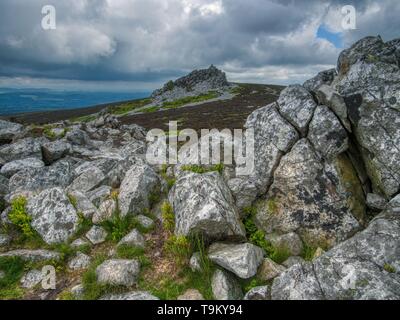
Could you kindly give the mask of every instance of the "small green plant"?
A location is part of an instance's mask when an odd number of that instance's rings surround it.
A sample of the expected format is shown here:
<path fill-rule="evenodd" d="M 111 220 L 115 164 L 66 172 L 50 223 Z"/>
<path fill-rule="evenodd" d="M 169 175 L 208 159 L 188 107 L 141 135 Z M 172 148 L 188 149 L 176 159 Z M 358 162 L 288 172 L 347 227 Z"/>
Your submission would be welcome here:
<path fill-rule="evenodd" d="M 68 198 L 69 200 L 72 205 L 76 210 L 77 208 L 77 198 L 74 196 L 70 194 L 69 193 Z"/>
<path fill-rule="evenodd" d="M 116 243 L 118 242 L 133 229 L 136 225 L 135 221 L 133 217 L 129 215 L 125 217 L 121 217 L 120 212 L 116 211 L 110 220 L 105 221 L 100 225 L 108 232 L 108 240 L 112 241 Z"/>
<path fill-rule="evenodd" d="M 190 171 L 195 173 L 202 174 L 209 172 L 220 172 L 218 173 L 222 174 L 224 169 L 224 164 L 217 164 L 213 166 L 208 168 L 207 168 L 197 165 L 186 165 L 182 166 L 182 170 L 185 171 Z"/>
<path fill-rule="evenodd" d="M 24 293 L 22 289 L 18 288 L 19 282 L 24 272 L 26 263 L 21 258 L 17 257 L 0 257 L 0 270 L 4 273 L 3 277 L 0 277 L 0 299 L 7 299 L 12 300 L 22 298 Z"/>
<path fill-rule="evenodd" d="M 26 207 L 27 201 L 25 197 L 19 197 L 12 200 L 11 205 L 11 210 L 8 215 L 10 220 L 23 234 L 27 238 L 34 238 L 37 234 L 31 226 L 31 222 L 32 220 L 30 216 L 26 212 Z"/>
<path fill-rule="evenodd" d="M 52 140 L 54 140 L 58 137 L 57 136 L 54 132 L 53 130 L 54 126 L 48 125 L 46 125 L 43 130 L 43 134 L 48 138 Z"/>
<path fill-rule="evenodd" d="M 160 174 L 162 178 L 166 181 L 167 185 L 168 191 L 172 189 L 172 188 L 175 184 L 176 183 L 176 179 L 173 177 L 168 176 L 167 171 L 168 167 L 167 165 L 163 165 L 162 169 Z"/>
<path fill-rule="evenodd" d="M 396 269 L 391 265 L 387 263 L 385 263 L 383 269 L 384 267 L 384 270 L 390 273 L 396 273 Z"/>
<path fill-rule="evenodd" d="M 312 261 L 317 249 L 317 247 L 311 246 L 306 243 L 304 243 L 303 246 L 303 251 L 301 255 L 302 256 L 304 260 L 308 261 Z"/>
<path fill-rule="evenodd" d="M 132 246 L 128 245 L 121 245 L 117 247 L 117 257 L 120 259 L 137 259 L 140 263 L 141 269 L 147 268 L 147 267 L 151 265 L 151 261 L 147 258 L 145 254 L 145 250 L 142 248 Z"/>
<path fill-rule="evenodd" d="M 164 229 L 168 231 L 173 232 L 175 228 L 175 213 L 174 215 L 173 209 L 170 203 L 168 202 L 164 202 L 161 208 L 163 225 Z"/>
<path fill-rule="evenodd" d="M 156 192 L 151 192 L 149 196 L 149 201 L 150 207 L 152 207 L 160 201 L 160 192 L 154 191 Z"/>
<path fill-rule="evenodd" d="M 107 290 L 107 286 L 101 285 L 97 282 L 96 268 L 107 259 L 106 255 L 100 254 L 95 256 L 87 271 L 83 274 L 82 279 L 82 284 L 84 288 L 84 300 L 96 300 L 104 294 L 105 294 Z"/>
<path fill-rule="evenodd" d="M 75 234 L 75 238 L 78 238 L 85 234 L 92 228 L 93 224 L 91 219 L 87 218 L 80 212 L 78 212 L 78 228 Z"/>
<path fill-rule="evenodd" d="M 187 264 L 190 258 L 193 251 L 192 248 L 191 243 L 187 237 L 183 236 L 179 236 L 173 235 L 164 243 L 164 247 L 165 251 L 173 257 L 178 265 L 183 265 Z"/>

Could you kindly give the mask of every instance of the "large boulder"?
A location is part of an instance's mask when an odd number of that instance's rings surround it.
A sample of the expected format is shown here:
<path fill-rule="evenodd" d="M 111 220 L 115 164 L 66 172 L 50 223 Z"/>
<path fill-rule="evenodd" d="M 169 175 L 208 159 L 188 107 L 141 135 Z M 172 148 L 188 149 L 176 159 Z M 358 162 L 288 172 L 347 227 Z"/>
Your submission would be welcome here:
<path fill-rule="evenodd" d="M 291 85 L 284 89 L 281 93 L 279 98 L 277 102 L 280 112 L 290 123 L 300 131 L 302 135 L 305 135 L 307 131 L 308 125 L 311 120 L 313 116 L 314 111 L 317 105 L 309 91 L 306 90 L 303 86 L 299 85 Z"/>
<path fill-rule="evenodd" d="M 311 263 L 296 264 L 274 280 L 272 288 L 272 299 L 277 300 L 296 299 L 302 299 L 306 300 L 315 299 L 341 300 L 345 299 L 360 300 L 386 300 L 391 299 L 396 300 L 400 299 L 400 216 L 392 208 L 380 215 L 371 222 L 368 228 L 319 257 Z"/>
<path fill-rule="evenodd" d="M 257 206 L 256 222 L 268 234 L 272 233 L 283 234 L 294 232 L 298 233 L 306 243 L 311 244 L 323 243 L 331 246 L 338 241 L 343 241 L 359 229 L 360 225 L 350 210 L 347 199 L 341 189 L 340 182 L 346 178 L 338 174 L 335 179 L 331 179 L 333 173 L 328 175 L 323 164 L 307 139 L 301 139 L 290 152 L 282 158 L 279 167 L 275 170 L 274 182 L 269 191 L 265 200 L 260 200 Z M 346 163 L 346 174 L 351 175 L 353 171 L 351 164 Z"/>
<path fill-rule="evenodd" d="M 210 246 L 208 253 L 210 260 L 223 268 L 232 272 L 242 279 L 247 279 L 253 277 L 257 272 L 258 268 L 263 261 L 264 253 L 262 249 L 250 243 L 238 244 L 231 244 L 215 243 Z"/>
<path fill-rule="evenodd" d="M 0 148 L 0 158 L 6 162 L 10 162 L 16 160 L 33 157 L 40 159 L 42 159 L 41 145 L 47 142 L 47 140 L 42 138 L 36 138 L 38 139 L 30 138 L 25 138 L 18 141 L 12 144 L 6 145 Z"/>
<path fill-rule="evenodd" d="M 18 172 L 25 169 L 28 170 L 40 168 L 44 167 L 45 165 L 43 161 L 37 158 L 25 158 L 27 159 L 15 160 L 7 163 L 3 166 L 1 168 L 0 173 L 8 178 L 12 176 Z"/>
<path fill-rule="evenodd" d="M 65 141 L 61 140 L 57 140 L 55 141 L 49 142 L 42 145 L 42 149 L 44 161 L 46 161 L 46 163 L 50 164 L 64 157 L 70 153 L 71 151 L 71 145 Z"/>
<path fill-rule="evenodd" d="M 0 144 L 7 143 L 11 142 L 15 136 L 16 136 L 21 133 L 22 129 L 23 131 L 23 126 L 19 124 L 14 123 L 2 120 L 0 120 Z"/>
<path fill-rule="evenodd" d="M 105 176 L 101 170 L 95 166 L 90 166 L 83 171 L 71 184 L 68 188 L 69 191 L 76 191 L 87 192 L 92 190 L 99 186 L 105 179 Z"/>
<path fill-rule="evenodd" d="M 233 275 L 227 272 L 220 270 L 216 270 L 213 275 L 212 280 L 212 289 L 213 295 L 216 300 L 241 300 L 243 297 L 243 293 L 240 285 Z"/>
<path fill-rule="evenodd" d="M 42 191 L 40 194 L 30 199 L 27 204 L 26 209 L 27 212 L 32 219 L 31 225 L 41 236 L 46 243 L 53 244 L 67 242 L 77 229 L 78 225 L 78 217 L 75 208 L 73 207 L 64 191 L 60 188 L 54 188 Z"/>
<path fill-rule="evenodd" d="M 11 195 L 22 194 L 36 194 L 46 189 L 57 187 L 64 188 L 70 184 L 73 177 L 72 165 L 67 161 L 61 160 L 52 165 L 52 166 L 20 171 L 11 177 L 9 181 L 9 187 Z"/>
<path fill-rule="evenodd" d="M 146 209 L 150 209 L 151 201 L 150 202 L 151 196 L 159 192 L 160 192 L 160 181 L 158 176 L 154 170 L 147 164 L 139 165 L 139 164 L 133 166 L 126 174 L 121 184 L 119 196 L 118 196 L 120 212 L 122 216 L 126 216 L 129 214 L 136 215 L 141 213 Z"/>
<path fill-rule="evenodd" d="M 199 174 L 187 172 L 178 179 L 169 194 L 169 199 L 174 208 L 176 225 L 175 232 L 178 235 L 200 234 L 210 240 L 245 239 L 245 233 L 244 228 L 240 221 L 239 214 L 236 208 L 232 197 L 228 188 L 220 175 L 215 172 L 203 174 Z"/>
<path fill-rule="evenodd" d="M 308 91 L 312 92 L 316 92 L 322 85 L 325 85 L 330 86 L 337 74 L 336 69 L 330 69 L 321 72 L 316 76 L 313 78 L 306 81 L 303 85 Z"/>

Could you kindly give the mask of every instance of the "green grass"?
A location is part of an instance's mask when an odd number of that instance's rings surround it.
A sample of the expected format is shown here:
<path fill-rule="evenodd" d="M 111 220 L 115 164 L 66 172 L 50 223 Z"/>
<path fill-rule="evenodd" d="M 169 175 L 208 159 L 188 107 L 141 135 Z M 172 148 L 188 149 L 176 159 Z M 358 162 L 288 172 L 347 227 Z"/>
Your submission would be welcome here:
<path fill-rule="evenodd" d="M 137 224 L 132 216 L 121 217 L 119 212 L 116 212 L 110 220 L 105 221 L 100 225 L 108 232 L 107 240 L 117 243 L 133 229 L 135 228 Z"/>
<path fill-rule="evenodd" d="M 27 199 L 24 197 L 19 197 L 12 200 L 11 205 L 11 210 L 8 215 L 9 218 L 12 223 L 22 234 L 26 239 L 35 239 L 40 238 L 36 231 L 32 228 L 31 224 L 32 220 L 30 216 L 27 214 L 26 209 Z"/>
<path fill-rule="evenodd" d="M 96 115 L 92 114 L 91 115 L 87 115 L 79 117 L 73 118 L 70 120 L 75 123 L 80 122 L 86 123 L 89 122 L 94 121 L 97 117 Z"/>
<path fill-rule="evenodd" d="M 389 272 L 390 273 L 396 273 L 396 269 L 391 265 L 387 263 L 385 263 L 384 267 L 383 267 L 385 271 Z"/>
<path fill-rule="evenodd" d="M 203 94 L 198 96 L 186 97 L 173 101 L 169 102 L 165 102 L 162 106 L 162 108 L 168 109 L 172 109 L 180 107 L 185 105 L 188 104 L 196 103 L 205 101 L 219 97 L 221 95 L 217 92 L 215 91 L 211 91 L 206 94 Z"/>
<path fill-rule="evenodd" d="M 4 272 L 4 277 L 0 278 L 0 299 L 6 300 L 13 300 L 22 298 L 24 291 L 18 287 L 19 282 L 25 270 L 26 263 L 19 257 L 0 257 L 0 270 Z"/>
<path fill-rule="evenodd" d="M 190 171 L 195 173 L 202 174 L 210 172 L 220 172 L 218 173 L 222 174 L 224 169 L 224 164 L 217 164 L 213 166 L 208 168 L 202 166 L 196 165 L 186 165 L 182 166 L 182 170 L 185 171 Z"/>
<path fill-rule="evenodd" d="M 237 86 L 229 90 L 230 93 L 235 95 L 240 94 L 243 92 L 244 88 L 240 86 Z"/>
<path fill-rule="evenodd" d="M 142 248 L 135 247 L 127 245 L 122 245 L 117 247 L 117 257 L 120 259 L 137 259 L 140 263 L 141 270 L 142 269 L 146 268 L 151 265 L 151 261 L 145 255 L 145 250 Z"/>
<path fill-rule="evenodd" d="M 146 113 L 151 113 L 159 111 L 160 107 L 158 106 L 154 106 L 152 107 L 151 107 L 141 110 L 141 112 Z"/>
<path fill-rule="evenodd" d="M 193 252 L 193 249 L 190 240 L 184 236 L 180 236 L 172 235 L 164 244 L 164 248 L 167 253 L 175 260 L 176 264 L 182 266 L 188 263 L 191 256 Z"/>
<path fill-rule="evenodd" d="M 146 99 L 142 99 L 116 106 L 110 108 L 110 112 L 115 115 L 124 115 L 134 110 L 145 106 L 151 103 L 152 101 L 151 99 L 147 98 Z"/>
<path fill-rule="evenodd" d="M 87 218 L 85 218 L 83 214 L 80 212 L 78 212 L 78 227 L 76 232 L 74 236 L 74 240 L 75 239 L 79 238 L 85 234 L 92 228 L 93 224 L 91 219 Z"/>
<path fill-rule="evenodd" d="M 164 229 L 168 231 L 173 232 L 175 228 L 175 215 L 173 211 L 173 209 L 170 203 L 168 202 L 164 202 L 161 208 L 162 217 L 163 225 Z"/>

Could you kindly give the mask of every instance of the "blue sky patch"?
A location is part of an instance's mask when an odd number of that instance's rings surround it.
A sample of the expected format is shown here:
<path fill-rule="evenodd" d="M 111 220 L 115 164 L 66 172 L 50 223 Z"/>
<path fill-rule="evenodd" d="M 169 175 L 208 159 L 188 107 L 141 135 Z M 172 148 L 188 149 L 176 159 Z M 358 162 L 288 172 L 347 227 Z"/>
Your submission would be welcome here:
<path fill-rule="evenodd" d="M 321 25 L 318 30 L 317 33 L 317 38 L 319 38 L 327 40 L 333 44 L 336 48 L 343 48 L 342 32 L 335 33 L 331 32 L 327 29 L 325 25 Z"/>

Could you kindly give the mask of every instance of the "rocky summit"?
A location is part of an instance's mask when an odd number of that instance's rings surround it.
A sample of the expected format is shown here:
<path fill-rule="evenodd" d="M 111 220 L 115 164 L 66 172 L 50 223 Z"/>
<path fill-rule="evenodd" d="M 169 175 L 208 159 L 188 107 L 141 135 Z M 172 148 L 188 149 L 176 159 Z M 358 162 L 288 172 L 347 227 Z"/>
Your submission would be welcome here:
<path fill-rule="evenodd" d="M 244 128 L 254 132 L 254 170 L 246 175 L 238 175 L 234 165 L 155 165 L 147 161 L 146 152 L 154 144 L 146 139 L 146 130 L 136 124 L 119 109 L 109 109 L 83 118 L 39 125 L 0 120 L 0 299 L 64 299 L 153 300 L 162 299 L 273 300 L 400 299 L 400 39 L 386 42 L 379 37 L 366 37 L 342 52 L 338 59 L 337 68 L 324 71 L 302 84 L 291 85 L 278 92 L 272 101 L 265 99 L 243 119 Z M 244 104 L 252 95 L 246 86 L 229 84 L 223 72 L 212 66 L 208 69 L 195 71 L 155 91 L 143 105 L 177 105 L 173 115 L 185 114 L 185 103 L 197 96 L 221 105 L 210 92 L 219 91 L 226 99 L 239 96 Z M 41 286 L 43 266 L 55 266 L 55 288 L 49 290 Z"/>

